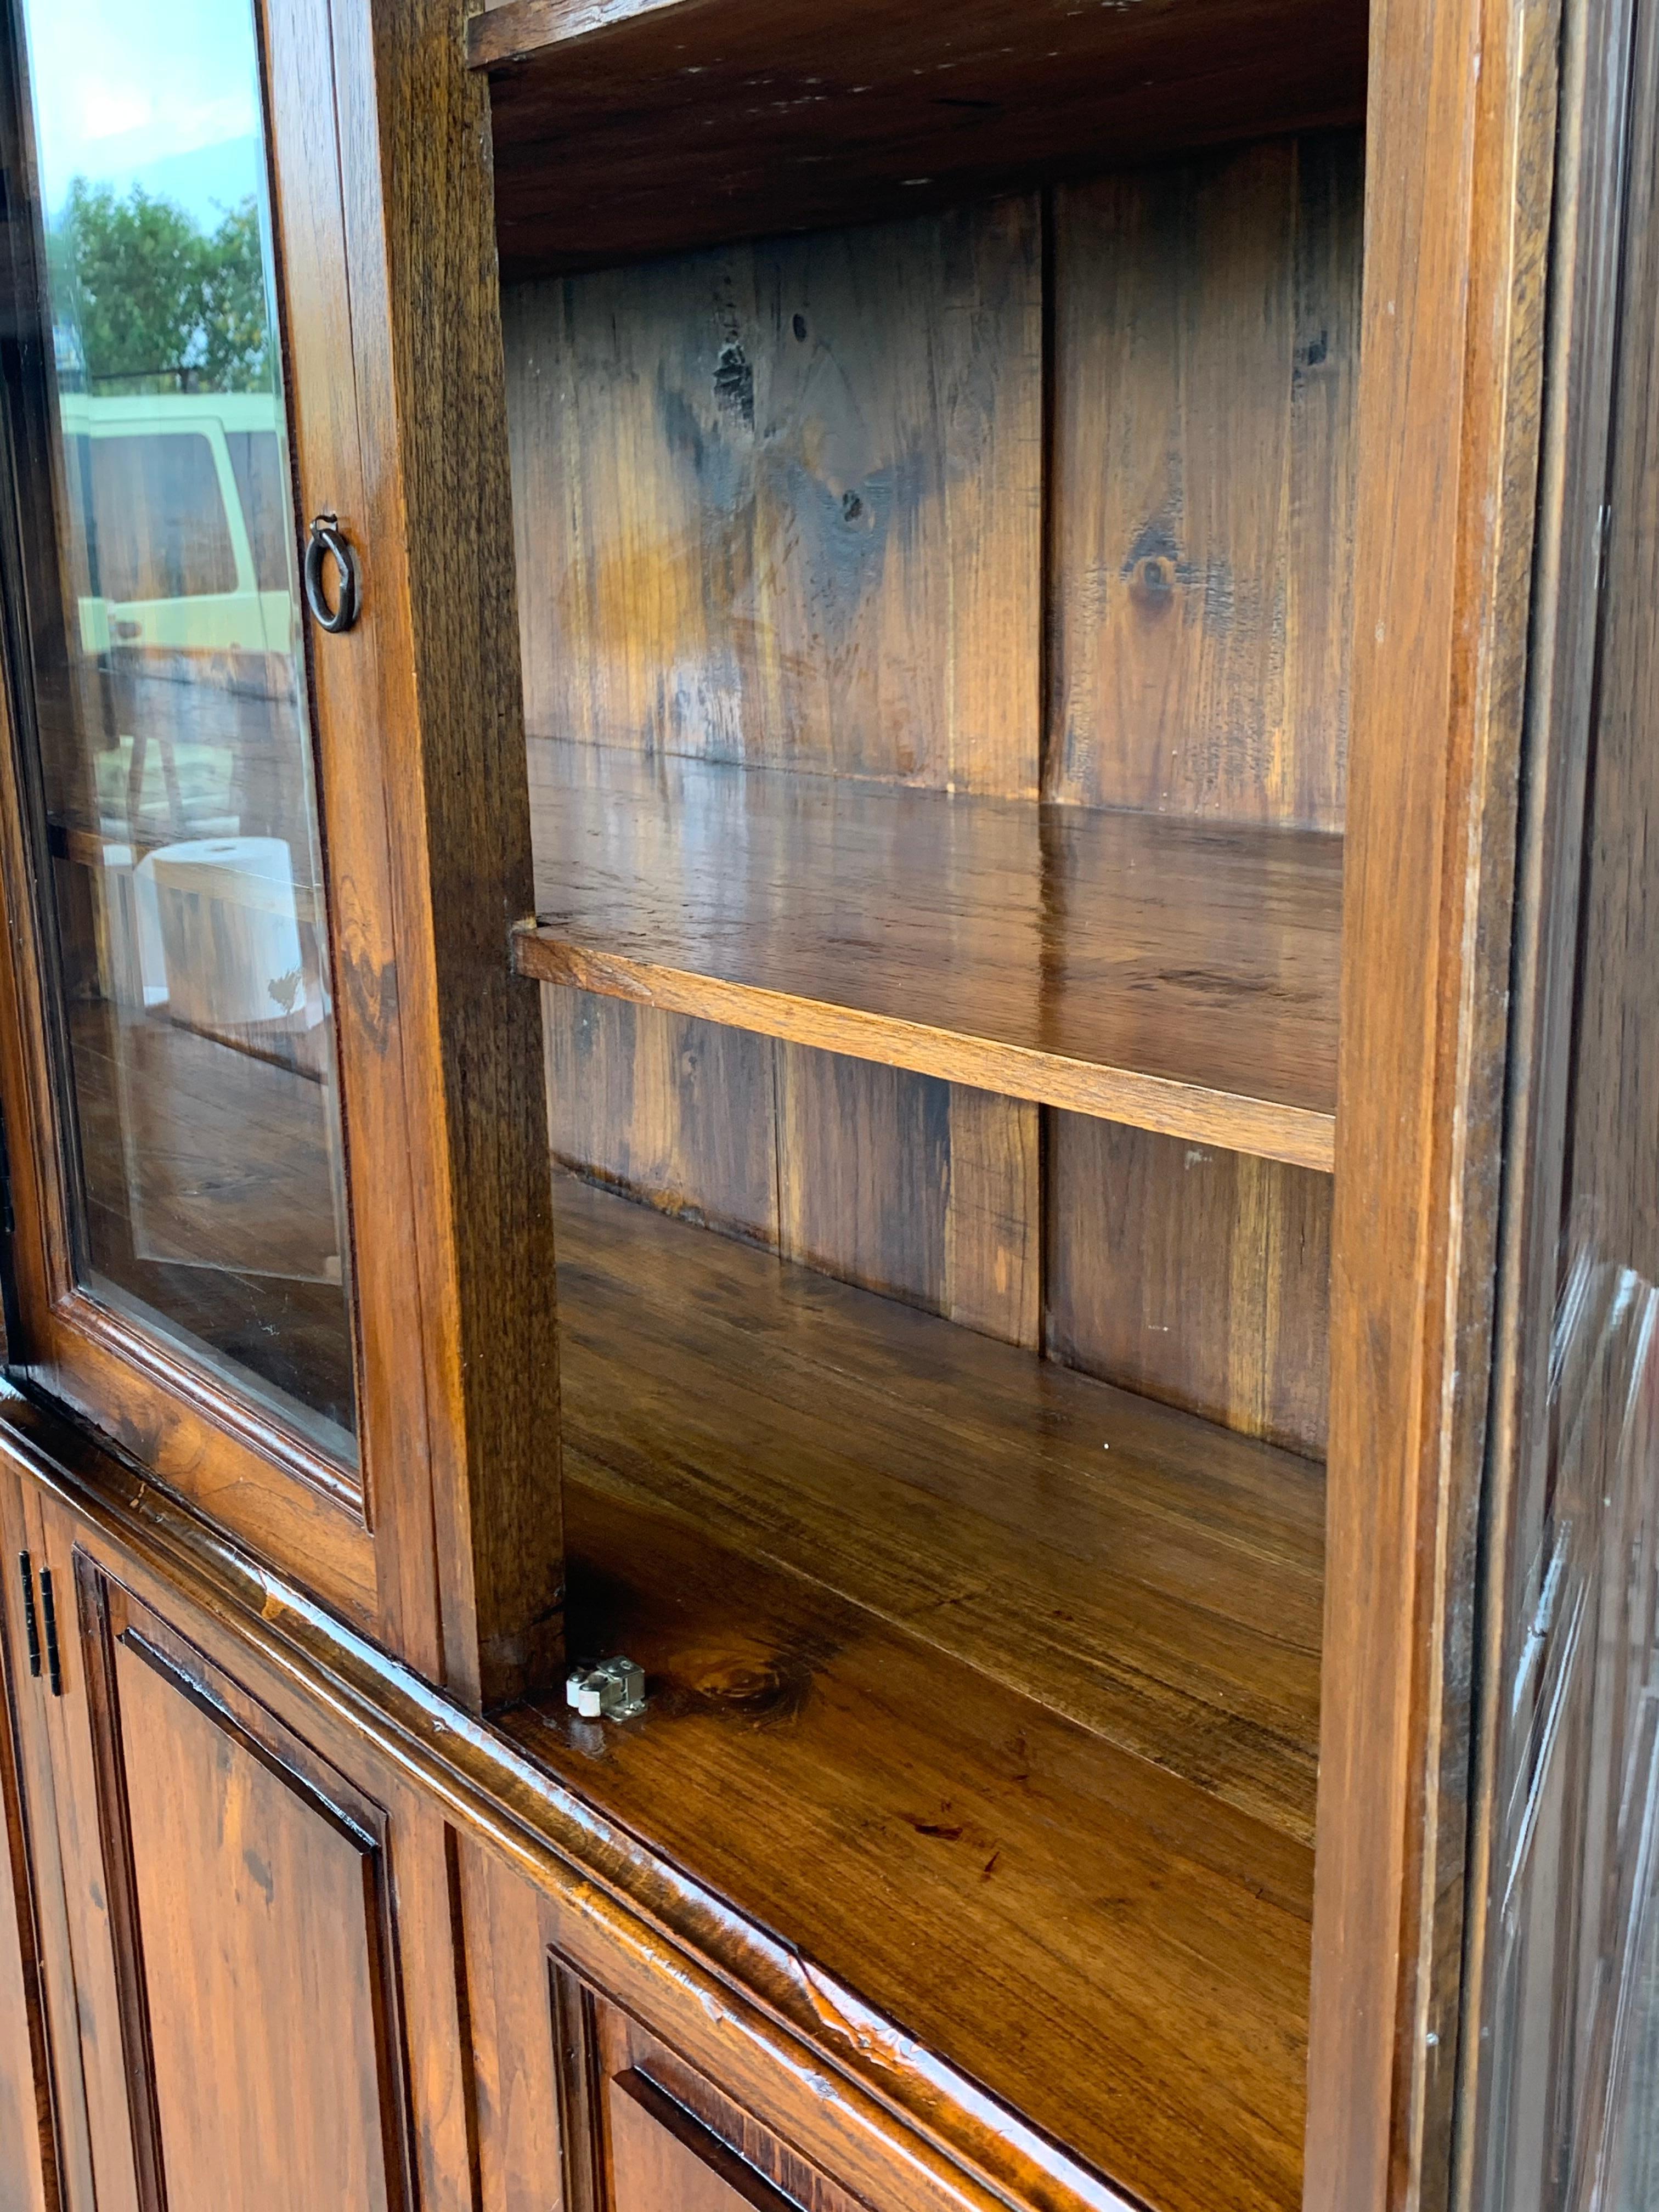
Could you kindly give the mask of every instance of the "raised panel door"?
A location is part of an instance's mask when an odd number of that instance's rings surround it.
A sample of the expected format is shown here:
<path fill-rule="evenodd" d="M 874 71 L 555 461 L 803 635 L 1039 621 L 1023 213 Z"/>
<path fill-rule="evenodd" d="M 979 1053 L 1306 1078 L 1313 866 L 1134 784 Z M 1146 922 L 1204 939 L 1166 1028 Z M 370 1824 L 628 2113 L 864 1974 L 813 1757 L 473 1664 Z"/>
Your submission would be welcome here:
<path fill-rule="evenodd" d="M 85 2069 L 100 2160 L 99 2201 L 130 2202 L 149 2212 L 307 2212 L 324 2203 L 344 2212 L 401 2212 L 413 2202 L 410 2110 L 392 1911 L 389 1814 L 83 1552 L 77 1552 L 58 1613 L 62 1689 L 51 1716 Z"/>

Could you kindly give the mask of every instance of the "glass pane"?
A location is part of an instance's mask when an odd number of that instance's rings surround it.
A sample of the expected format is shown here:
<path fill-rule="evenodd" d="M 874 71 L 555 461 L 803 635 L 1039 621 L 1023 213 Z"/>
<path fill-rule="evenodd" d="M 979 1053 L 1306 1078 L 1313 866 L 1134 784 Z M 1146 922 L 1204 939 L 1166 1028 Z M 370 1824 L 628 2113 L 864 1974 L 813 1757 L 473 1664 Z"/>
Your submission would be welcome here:
<path fill-rule="evenodd" d="M 255 23 L 246 0 L 24 0 L 35 185 L 39 347 L 24 349 L 9 395 L 21 475 L 27 611 L 76 1158 L 70 1175 L 80 1279 L 98 1295 L 162 1332 L 343 1455 L 355 1451 L 352 1340 L 336 1050 L 297 577 L 297 532 L 284 406 Z"/>

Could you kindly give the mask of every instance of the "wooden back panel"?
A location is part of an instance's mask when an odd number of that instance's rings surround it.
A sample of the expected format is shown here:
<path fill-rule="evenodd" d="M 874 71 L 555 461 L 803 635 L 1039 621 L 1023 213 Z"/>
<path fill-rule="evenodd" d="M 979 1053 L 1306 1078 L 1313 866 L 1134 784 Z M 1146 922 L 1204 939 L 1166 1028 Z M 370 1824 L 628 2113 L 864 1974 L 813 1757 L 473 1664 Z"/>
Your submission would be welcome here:
<path fill-rule="evenodd" d="M 1288 139 L 885 227 L 769 241 L 508 291 L 506 322 L 526 717 L 531 731 L 585 742 L 1075 804 L 1340 829 L 1345 773 L 1361 167 L 1355 133 Z M 553 1148 L 561 1163 L 653 1203 L 1308 1453 L 1322 1449 L 1329 1180 L 1264 1166 L 1196 1164 L 1168 1139 L 557 988 L 544 992 Z"/>

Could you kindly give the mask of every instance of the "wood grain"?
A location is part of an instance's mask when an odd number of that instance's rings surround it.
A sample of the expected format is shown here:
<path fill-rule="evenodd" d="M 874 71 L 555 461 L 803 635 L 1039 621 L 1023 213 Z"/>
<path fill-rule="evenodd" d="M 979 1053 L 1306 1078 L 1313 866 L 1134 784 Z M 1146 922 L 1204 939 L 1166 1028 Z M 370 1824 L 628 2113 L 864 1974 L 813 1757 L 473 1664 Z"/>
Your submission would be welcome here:
<path fill-rule="evenodd" d="M 1331 1179 L 1307 1170 L 1078 1116 L 1054 1114 L 1047 1120 L 1045 1203 L 1051 1226 L 1046 1286 L 1047 1353 L 1120 1385 L 1316 1457 L 1322 1456 L 1327 1431 Z"/>
<path fill-rule="evenodd" d="M 404 1406 L 428 1400 L 422 1453 L 396 1475 L 426 1500 L 436 1565 L 410 1558 L 399 1603 L 427 1611 L 436 1580 L 443 1668 L 465 1695 L 491 1703 L 556 1676 L 561 1652 L 555 1320 L 540 1044 L 534 995 L 515 989 L 502 947 L 531 889 L 528 822 L 522 776 L 509 472 L 485 94 L 459 64 L 466 0 L 431 0 L 389 10 L 364 0 L 331 0 L 345 208 L 351 233 L 352 361 L 360 412 L 376 434 L 365 456 L 363 526 L 380 571 L 368 577 L 362 631 L 383 623 L 385 693 L 351 724 L 360 806 L 379 800 L 392 879 L 380 917 L 342 907 L 342 934 L 397 921 L 393 966 L 360 964 L 353 985 L 373 996 L 384 1084 L 400 1060 L 407 1124 L 397 1146 L 360 1147 L 352 1163 L 368 1209 L 403 1231 L 398 1261 L 407 1278 L 411 1240 L 419 1268 L 418 1328 L 382 1345 Z"/>
<path fill-rule="evenodd" d="M 667 2201 L 707 2204 L 709 2212 L 738 2212 L 738 2204 L 752 2205 L 757 2212 L 856 2212 L 860 2200 L 804 2158 L 776 2130 L 726 2094 L 726 2083 L 708 2081 L 640 2020 L 586 1989 L 591 2069 L 602 2091 L 604 2149 L 609 2157 L 612 2212 L 661 2202 L 661 2196 L 628 2186 L 628 2175 L 638 2172 L 632 2153 L 642 2152 L 647 2172 L 661 2160 L 666 2173 L 678 2173 L 680 2182 Z M 673 2137 L 672 2148 L 659 2140 L 665 2132 Z"/>
<path fill-rule="evenodd" d="M 1009 794 L 1034 793 L 1038 774 L 1042 324 L 1037 203 L 1026 198 L 886 228 L 738 248 L 508 293 L 506 330 L 526 714 L 532 729 L 603 744 Z"/>
<path fill-rule="evenodd" d="M 542 988 L 551 1148 L 557 1164 L 687 1220 L 774 1249 L 778 1242 L 777 1168 L 772 1042 L 751 1032 L 702 1022 L 645 1005 L 548 986 Z"/>
<path fill-rule="evenodd" d="M 1538 473 L 1544 286 L 1555 147 L 1559 15 L 1547 0 L 1488 0 L 1453 14 L 1417 0 L 1382 0 L 1374 9 L 1362 339 L 1352 711 L 1338 1115 L 1342 1133 L 1333 1224 L 1329 1534 L 1316 1911 L 1308 2204 L 1443 2204 L 1450 2185 L 1470 1761 L 1471 1587 L 1488 1404 L 1511 953 L 1517 786 Z"/>
<path fill-rule="evenodd" d="M 1277 140 L 1162 170 L 1115 175 L 1057 192 L 1054 214 L 1055 325 L 1050 738 L 1044 788 L 1051 798 L 1224 820 L 1287 823 L 1339 832 L 1343 824 L 1347 732 L 1363 155 L 1357 135 Z"/>
<path fill-rule="evenodd" d="M 477 2135 L 478 2212 L 557 2212 L 562 2203 L 561 2130 L 554 2021 L 539 1901 L 535 1892 L 470 1837 L 455 1838 L 460 1905 L 459 1930 Z"/>
<path fill-rule="evenodd" d="M 1187 148 L 1358 118 L 1364 90 L 1364 8 L 1292 0 L 1152 0 L 1130 10 L 1079 10 L 1054 0 L 1012 11 L 1003 0 L 894 11 L 878 0 L 842 0 L 833 9 L 749 0 L 684 0 L 644 7 L 628 0 L 514 0 L 475 16 L 468 34 L 473 64 L 490 70 L 501 258 L 508 278 L 534 269 L 591 267 L 719 239 L 852 222 L 992 191 L 1055 170 L 1096 169 Z"/>
<path fill-rule="evenodd" d="M 672 1509 L 732 1547 L 771 1559 L 1293 1836 L 1310 1835 L 1317 1707 L 1322 1484 L 1318 1468 L 898 1306 L 567 1181 L 558 1185 L 566 1442 L 618 1512 Z"/>
<path fill-rule="evenodd" d="M 996 1095 L 779 1043 L 753 1033 L 550 985 L 543 988 L 553 1158 L 562 1167 L 684 1219 L 762 1245 L 836 1276 L 921 1305 L 1005 1340 L 1036 1344 L 1040 1291 L 1036 1109 Z"/>
<path fill-rule="evenodd" d="M 143 1996 L 168 2207 L 194 2212 L 251 2199 L 289 2212 L 326 2200 L 361 2212 L 404 2200 L 398 2163 L 387 2172 L 386 2129 L 398 2160 L 398 2114 L 381 2112 L 387 2063 L 374 1856 L 381 1846 L 360 1835 L 239 1737 L 231 1715 L 205 1712 L 185 1695 L 146 1637 L 117 1627 L 112 1660 L 119 1703 L 126 1849 L 131 1854 L 136 1914 L 143 1932 Z M 315 2033 L 325 2015 L 333 2025 L 326 2040 Z"/>
<path fill-rule="evenodd" d="M 1623 155 L 1622 185 L 1593 168 L 1569 205 L 1595 239 L 1623 235 L 1613 357 L 1579 343 L 1575 394 L 1601 435 L 1571 452 L 1565 508 L 1547 534 L 1557 594 L 1552 720 L 1538 712 L 1528 738 L 1547 753 L 1557 814 L 1534 911 L 1540 984 L 1528 1040 L 1534 1109 L 1528 1213 L 1510 1233 L 1532 1265 L 1520 1278 L 1510 1375 L 1531 1386 L 1513 1414 L 1503 1488 L 1508 1548 L 1495 1604 L 1501 1635 L 1484 1855 L 1470 1875 L 1470 1916 L 1480 1915 L 1487 1881 L 1505 1899 L 1504 1919 L 1488 1907 L 1477 2014 L 1482 2029 L 1460 2084 L 1486 2124 L 1471 2159 L 1476 2172 L 1514 2172 L 1541 2195 L 1568 2154 L 1586 2171 L 1618 2171 L 1618 2136 L 1643 2101 L 1626 2057 L 1639 2033 L 1643 1898 L 1652 1895 L 1647 1831 L 1655 1803 L 1659 1511 L 1656 1310 L 1659 1297 L 1659 1186 L 1650 1136 L 1659 1078 L 1651 1017 L 1659 915 L 1656 867 L 1656 519 L 1659 517 L 1659 25 L 1647 8 L 1632 10 L 1634 37 L 1612 62 L 1601 43 L 1563 104 L 1589 99 L 1584 138 L 1593 158 Z M 1547 1573 L 1560 1599 L 1540 1610 L 1537 1585 Z M 1601 566 L 1596 591 L 1577 563 Z"/>
<path fill-rule="evenodd" d="M 337 1765 L 372 1778 L 376 1799 L 403 1805 L 402 1891 L 422 1827 L 418 1808 L 431 1804 L 540 1888 L 556 1948 L 591 1982 L 632 1998 L 707 2075 L 774 2118 L 796 2144 L 864 2198 L 905 2212 L 1123 2212 L 1129 2200 L 1061 2140 L 1074 2131 L 1062 2108 L 1072 2046 L 1033 2051 L 1036 2120 L 1022 2110 L 1022 2061 L 1006 2037 L 976 2079 L 944 2049 L 903 2033 L 860 1991 L 862 1952 L 853 1979 L 793 1947 L 687 1869 L 680 1855 L 661 1856 L 596 1800 L 592 1759 L 574 1750 L 566 1779 L 365 1639 L 351 1635 L 294 1580 L 264 1565 L 40 1404 L 0 1390 L 0 1458 L 79 1547 L 119 1568 L 144 1601 L 191 1606 L 191 1634 L 259 1688 L 289 1723 L 323 1732 L 322 1747 Z M 1183 1844 L 1218 1871 L 1224 1917 L 1242 1864 L 1289 1915 L 1306 1911 L 1307 1854 L 1208 1802 L 1202 1821 L 1178 1824 Z M 1109 1805 L 1091 1796 L 1076 1832 L 1091 1836 L 1145 1814 L 1153 1833 L 1170 1833 L 1158 1772 L 1133 1759 L 1115 1771 Z M 1162 2136 L 1153 2163 L 1178 2171 L 1203 2130 L 1163 2106 L 1128 2124 Z M 809 1867 L 823 1835 L 841 1832 L 845 1795 L 803 1815 L 817 1838 L 794 1869 Z M 1098 1744 L 1085 1743 L 1074 1773 L 1091 1793 L 1100 1778 Z M 1182 1972 L 1180 1952 L 1165 1959 L 1167 1927 L 1146 1954 L 1158 1972 Z M 1014 2010 L 1041 2023 L 1053 2014 L 1044 1984 Z M 1283 1918 L 1255 1919 L 1267 1900 L 1243 1893 L 1247 1926 L 1284 1929 Z M 1014 1783 L 1010 1802 L 1042 1811 L 1028 1778 Z M 988 1714 L 979 1739 L 988 1746 L 1012 1740 Z M 884 1726 L 857 1731 L 866 1749 L 889 1745 Z M 429 2133 L 452 2104 L 417 2119 L 421 2141 Z M 982 1875 L 972 1861 L 963 1880 L 971 1895 Z M 1282 2074 L 1293 2095 L 1301 2074 L 1293 2063 Z M 897 1682 L 896 1713 L 905 1712 L 908 1683 Z M 447 2184 L 465 2202 L 465 2175 Z M 765 1757 L 769 1731 L 748 1747 Z"/>
<path fill-rule="evenodd" d="M 824 778 L 675 760 L 641 761 L 614 750 L 532 738 L 531 764 L 538 924 L 514 939 L 520 972 L 1024 1097 L 1320 1168 L 1332 1163 L 1336 961 L 1342 870 L 1340 842 L 1313 833 L 1205 825 L 1128 814 L 872 789 Z"/>
<path fill-rule="evenodd" d="M 617 2212 L 640 2212 L 671 2202 L 686 2212 L 789 2212 L 790 2200 L 769 2186 L 749 2165 L 659 2090 L 648 2076 L 631 2068 L 610 2077 L 606 2103 L 611 2203 Z"/>
<path fill-rule="evenodd" d="M 3 1671 L 8 1686 L 7 1735 L 15 1757 L 15 1792 L 7 1814 L 20 1824 L 8 1837 L 9 1863 L 25 1863 L 33 1913 L 37 1987 L 34 2028 L 46 2061 L 40 2077 L 49 2084 L 48 2124 L 40 2136 L 43 2157 L 56 2154 L 56 2184 L 45 2212 L 60 2212 L 93 2201 L 94 2188 L 90 2107 L 84 2083 L 66 1888 L 58 1831 L 55 1787 L 45 1715 L 50 1679 L 31 1670 L 20 1598 L 0 1609 L 0 1629 L 7 1638 Z M 10 1466 L 0 1474 L 0 1541 L 16 1573 L 25 1553 L 35 1575 L 41 1559 L 37 1497 Z M 120 2196 L 110 2177 L 111 2202 Z"/>
<path fill-rule="evenodd" d="M 330 1601 L 436 1676 L 449 1670 L 474 1698 L 505 1694 L 555 1663 L 560 1580 L 556 1502 L 526 1512 L 556 1454 L 550 1232 L 534 997 L 514 988 L 505 945 L 531 894 L 514 659 L 509 494 L 483 86 L 463 69 L 461 0 L 371 12 L 365 0 L 297 0 L 260 10 L 295 466 L 303 513 L 335 512 L 362 561 L 364 612 L 351 636 L 323 638 L 309 658 L 325 822 L 356 1299 L 362 1479 L 163 1339 L 76 1288 L 68 1170 L 73 1136 L 52 1097 L 49 939 L 43 942 L 21 822 L 37 820 L 28 727 L 10 732 L 4 872 L 13 1006 L 5 1055 L 7 1123 L 18 1133 L 21 1369 L 270 1555 L 300 1564 Z M 37 416 L 49 371 L 37 333 L 25 349 Z M 463 569 L 481 588 L 453 591 Z"/>
<path fill-rule="evenodd" d="M 555 1713 L 521 1712 L 507 1725 L 533 1757 L 659 1850 L 697 1863 L 746 1911 L 788 1933 L 815 1974 L 845 1975 L 904 2033 L 959 2066 L 1139 2203 L 1169 2212 L 1227 2205 L 1288 2208 L 1299 2202 L 1308 1862 L 1304 1848 L 964 1668 L 825 1591 L 713 1540 L 690 1520 L 591 1492 L 574 1449 L 568 1504 L 574 1635 L 592 1649 L 626 1648 L 645 1665 L 656 1694 L 646 1720 L 595 1740 Z"/>
<path fill-rule="evenodd" d="M 1654 1068 L 1643 1003 L 1651 992 L 1652 476 L 1659 410 L 1651 353 L 1659 289 L 1654 129 L 1659 88 L 1659 27 L 1651 11 L 1613 1 L 1570 15 L 1564 27 L 1561 139 L 1523 811 L 1503 1260 L 1480 1607 L 1479 1729 L 1485 1751 L 1471 1826 L 1464 2016 L 1480 2024 L 1459 2052 L 1460 2175 L 1470 2202 L 1494 2172 L 1556 2171 L 1565 2142 L 1589 2171 L 1601 2160 L 1625 2020 L 1628 1921 L 1644 1753 L 1629 1704 L 1654 1630 L 1626 1610 L 1653 1604 L 1652 1391 L 1641 1370 L 1648 1287 L 1659 1275 L 1644 1124 Z M 1546 1577 L 1561 1591 L 1544 1638 L 1536 1634 Z"/>

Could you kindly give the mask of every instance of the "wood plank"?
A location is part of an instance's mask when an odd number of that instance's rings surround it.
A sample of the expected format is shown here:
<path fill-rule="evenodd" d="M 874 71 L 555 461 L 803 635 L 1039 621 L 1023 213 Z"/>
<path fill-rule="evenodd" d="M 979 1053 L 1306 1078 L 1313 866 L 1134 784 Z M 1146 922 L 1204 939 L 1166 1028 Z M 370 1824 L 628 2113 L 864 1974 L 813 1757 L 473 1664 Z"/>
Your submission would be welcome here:
<path fill-rule="evenodd" d="M 1069 169 L 1127 164 L 1151 155 L 1358 118 L 1364 103 L 1365 7 L 1346 0 L 1144 0 L 1133 9 L 1083 9 L 1060 0 L 957 0 L 895 9 L 884 0 L 839 0 L 831 7 L 752 0 L 512 0 L 475 15 L 468 33 L 472 64 L 490 70 L 500 239 L 504 271 L 596 266 L 712 240 L 868 220 Z"/>
<path fill-rule="evenodd" d="M 568 1179 L 558 1183 L 563 1407 L 568 1445 L 582 1455 L 589 1486 L 683 1513 L 714 1536 L 792 1569 L 1291 1835 L 1310 1836 L 1317 1717 L 1322 1484 L 1318 1468 L 935 1319 L 694 1230 Z"/>
<path fill-rule="evenodd" d="M 631 1002 L 544 986 L 542 991 L 551 1146 L 557 1164 L 696 1224 L 775 1249 L 778 1241 L 777 1167 L 774 1122 L 774 1047 L 769 1039 Z"/>
<path fill-rule="evenodd" d="M 1312 1456 L 1322 1456 L 1327 1427 L 1331 1179 L 1304 1170 L 1070 1115 L 1049 1116 L 1045 1146 L 1048 1243 L 1046 1340 L 1048 1355 L 1121 1385 Z"/>
<path fill-rule="evenodd" d="M 1341 844 L 1319 834 L 1256 827 L 1222 828 L 1132 814 L 888 790 L 698 761 L 643 761 L 613 750 L 534 738 L 529 746 L 539 922 L 514 939 L 520 972 L 1026 1098 L 1319 1169 L 1331 1166 Z"/>
<path fill-rule="evenodd" d="M 1029 197 L 884 228 L 750 246 L 520 290 L 504 303 L 526 714 L 532 727 L 605 744 L 988 792 L 1035 793 L 1038 751 L 1042 338 L 1038 209 Z"/>
<path fill-rule="evenodd" d="M 1036 1115 L 1030 1106 L 927 1077 L 778 1042 L 775 1050 L 780 1250 L 787 1257 L 1009 1341 L 1036 1344 L 1040 1289 Z"/>
<path fill-rule="evenodd" d="M 1291 823 L 1340 832 L 1345 798 L 1363 152 L 1357 133 L 1273 141 L 1158 171 L 1117 174 L 1056 193 L 1054 213 L 1054 622 L 1048 797 L 1224 820 Z"/>
<path fill-rule="evenodd" d="M 543 986 L 552 1151 L 559 1166 L 683 1219 L 763 1246 L 837 1277 L 895 1296 L 1008 1341 L 1036 1344 L 1040 1293 L 1037 1109 L 991 1094 L 811 1050 L 633 1003 Z"/>
<path fill-rule="evenodd" d="M 580 1452 L 568 1458 L 574 1648 L 628 1650 L 646 1668 L 653 1698 L 642 1720 L 603 1730 L 550 1710 L 521 1709 L 503 1724 L 532 1757 L 672 1861 L 695 1859 L 705 1879 L 793 1946 L 811 1977 L 842 1976 L 898 2030 L 880 2032 L 887 2066 L 914 2035 L 1154 2212 L 1212 2212 L 1216 2205 L 1286 2212 L 1300 2203 L 1309 1858 L 1306 1847 L 1097 1738 L 833 1595 L 714 1539 L 688 1518 L 589 1487 Z"/>

